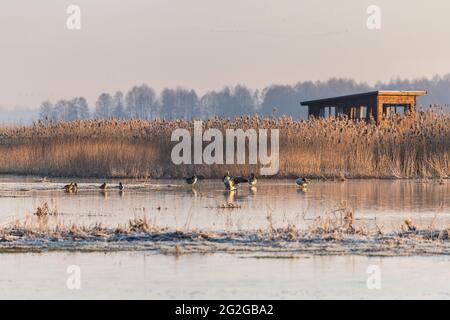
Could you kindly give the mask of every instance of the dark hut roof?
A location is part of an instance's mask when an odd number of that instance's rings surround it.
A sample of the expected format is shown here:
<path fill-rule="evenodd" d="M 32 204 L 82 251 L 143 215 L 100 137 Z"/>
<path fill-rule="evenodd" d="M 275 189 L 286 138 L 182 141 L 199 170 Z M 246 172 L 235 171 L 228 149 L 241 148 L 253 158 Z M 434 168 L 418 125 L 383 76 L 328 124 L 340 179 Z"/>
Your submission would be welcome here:
<path fill-rule="evenodd" d="M 301 105 L 305 106 L 331 104 L 337 104 L 354 100 L 359 100 L 357 99 L 380 96 L 423 96 L 427 94 L 427 91 L 399 91 L 379 90 L 377 91 L 373 91 L 362 93 L 341 96 L 333 97 L 322 99 L 303 101 L 302 100 Z"/>

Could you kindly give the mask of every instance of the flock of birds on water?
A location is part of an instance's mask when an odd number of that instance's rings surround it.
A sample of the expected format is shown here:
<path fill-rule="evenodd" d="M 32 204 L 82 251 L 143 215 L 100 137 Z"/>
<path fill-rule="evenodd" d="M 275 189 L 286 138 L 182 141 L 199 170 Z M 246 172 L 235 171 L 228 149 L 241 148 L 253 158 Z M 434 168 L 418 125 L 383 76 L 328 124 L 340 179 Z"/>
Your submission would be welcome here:
<path fill-rule="evenodd" d="M 239 176 L 233 176 L 228 172 L 224 175 L 222 180 L 227 191 L 236 191 L 239 184 L 243 184 L 248 183 L 251 188 L 255 188 L 257 183 L 257 179 L 255 174 L 251 173 L 249 177 Z M 305 177 L 299 177 L 295 180 L 295 184 L 303 190 L 306 190 L 309 182 Z M 69 193 L 74 193 L 78 192 L 78 184 L 72 182 L 64 186 L 65 191 Z M 187 184 L 192 186 L 196 185 L 199 179 L 200 178 L 195 175 L 184 179 Z M 99 186 L 99 189 L 104 190 L 108 189 L 109 185 L 105 182 Z M 118 185 L 119 191 L 123 191 L 125 188 L 121 181 Z"/>
<path fill-rule="evenodd" d="M 72 182 L 71 183 L 64 186 L 63 188 L 66 192 L 70 193 L 74 193 L 78 192 L 78 184 L 75 182 L 76 183 Z M 108 189 L 109 187 L 105 181 L 104 183 L 99 186 L 99 189 L 104 190 Z M 123 191 L 125 187 L 124 186 L 121 181 L 120 183 L 119 181 L 118 188 L 121 191 Z"/>
<path fill-rule="evenodd" d="M 222 180 L 227 191 L 233 191 L 237 190 L 239 184 L 248 183 L 252 187 L 256 187 L 257 179 L 254 173 L 251 173 L 249 177 L 237 176 L 233 176 L 228 172 L 223 176 Z M 308 185 L 308 179 L 300 177 L 295 180 L 296 185 L 303 189 L 306 189 Z M 195 175 L 194 176 L 185 178 L 186 183 L 193 186 L 198 182 L 199 178 Z"/>

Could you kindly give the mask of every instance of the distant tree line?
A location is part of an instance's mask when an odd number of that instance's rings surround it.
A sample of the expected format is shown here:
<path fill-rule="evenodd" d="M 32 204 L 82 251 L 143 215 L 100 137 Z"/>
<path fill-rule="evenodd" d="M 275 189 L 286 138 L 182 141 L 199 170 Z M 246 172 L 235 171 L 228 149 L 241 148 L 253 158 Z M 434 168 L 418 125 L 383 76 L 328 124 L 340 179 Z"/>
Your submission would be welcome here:
<path fill-rule="evenodd" d="M 448 105 L 450 101 L 450 74 L 443 77 L 437 76 L 431 79 L 416 79 L 412 81 L 397 79 L 387 83 L 378 82 L 373 86 L 348 79 L 339 79 L 333 78 L 327 81 L 307 82 L 300 82 L 294 85 L 272 85 L 261 90 L 253 90 L 241 85 L 224 87 L 221 91 L 211 91 L 199 96 L 195 91 L 183 88 L 165 89 L 158 95 L 153 89 L 146 85 L 135 86 L 124 95 L 120 90 L 113 94 L 101 92 L 94 106 L 90 107 L 85 98 L 79 97 L 69 100 L 61 100 L 53 104 L 49 101 L 41 103 L 39 116 L 42 121 L 54 121 L 63 120 L 68 121 L 84 119 L 157 119 L 188 119 L 205 118 L 216 116 L 231 118 L 243 115 L 257 113 L 263 116 L 282 115 L 289 115 L 295 119 L 306 118 L 307 114 L 306 108 L 299 105 L 300 101 L 332 96 L 336 96 L 373 90 L 428 90 L 429 95 L 420 99 L 420 103 L 424 106 L 431 104 Z"/>

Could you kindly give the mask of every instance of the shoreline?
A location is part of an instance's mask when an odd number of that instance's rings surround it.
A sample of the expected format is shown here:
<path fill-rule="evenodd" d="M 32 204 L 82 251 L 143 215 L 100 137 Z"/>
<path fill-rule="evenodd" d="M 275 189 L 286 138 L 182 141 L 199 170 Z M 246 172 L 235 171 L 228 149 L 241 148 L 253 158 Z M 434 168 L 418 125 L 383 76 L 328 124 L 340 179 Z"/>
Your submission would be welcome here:
<path fill-rule="evenodd" d="M 146 181 L 153 180 L 157 181 L 166 180 L 184 180 L 185 176 L 174 177 L 170 176 L 148 177 L 118 176 L 75 176 L 53 175 L 45 175 L 29 173 L 4 172 L 0 172 L 0 178 L 15 177 L 40 180 L 44 179 L 77 179 L 86 180 L 90 179 L 97 180 L 116 180 L 120 179 L 136 181 Z M 422 177 L 407 177 L 385 176 L 348 176 L 350 177 L 333 176 L 305 175 L 304 177 L 308 179 L 323 181 L 333 181 L 342 182 L 348 180 L 404 180 L 409 181 L 432 180 L 450 180 L 450 175 L 442 177 L 438 176 Z M 286 180 L 299 178 L 297 175 L 290 174 L 288 175 L 258 176 L 258 179 L 265 180 Z M 214 176 L 210 177 L 202 177 L 201 180 L 213 180 L 222 179 L 222 176 Z M 50 180 L 44 181 L 35 181 L 38 182 L 53 182 Z"/>
<path fill-rule="evenodd" d="M 25 228 L 5 228 L 0 231 L 0 253 L 51 252 L 55 251 L 74 252 L 129 252 L 152 251 L 157 253 L 173 255 L 225 253 L 234 254 L 257 254 L 263 257 L 282 258 L 295 258 L 301 255 L 351 255 L 392 257 L 397 256 L 415 256 L 450 255 L 449 230 L 444 229 L 440 230 L 418 229 L 383 234 L 365 233 L 361 230 L 347 229 L 342 228 L 329 230 L 320 229 L 300 230 L 290 227 L 281 229 L 232 232 L 182 231 L 172 231 L 150 227 L 155 229 L 145 231 L 141 230 L 133 231 L 95 226 L 82 230 L 73 226 L 67 229 L 60 227 L 51 230 L 35 231 Z"/>

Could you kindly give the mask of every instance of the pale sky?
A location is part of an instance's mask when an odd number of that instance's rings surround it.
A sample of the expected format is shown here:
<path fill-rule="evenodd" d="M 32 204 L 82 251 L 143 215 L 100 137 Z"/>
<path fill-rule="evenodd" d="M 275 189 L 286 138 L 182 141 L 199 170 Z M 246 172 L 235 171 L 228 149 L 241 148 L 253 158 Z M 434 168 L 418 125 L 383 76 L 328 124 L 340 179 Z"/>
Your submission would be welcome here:
<path fill-rule="evenodd" d="M 410 78 L 450 73 L 450 0 L 340 0 L 98 0 L 0 0 L 0 107 L 37 106 L 43 101 L 84 95 L 92 105 L 101 92 L 127 91 L 134 85 L 145 83 L 159 91 L 166 87 L 181 86 L 194 89 L 199 93 L 229 85 L 243 84 L 256 89 L 272 84 L 291 84 L 307 80 L 326 80 L 331 77 L 344 77 L 372 83 L 378 80 L 387 81 L 395 77 Z M 81 30 L 71 31 L 66 28 L 66 9 L 72 3 L 81 8 Z M 381 9 L 381 30 L 368 30 L 366 9 L 370 5 L 378 5 Z"/>

